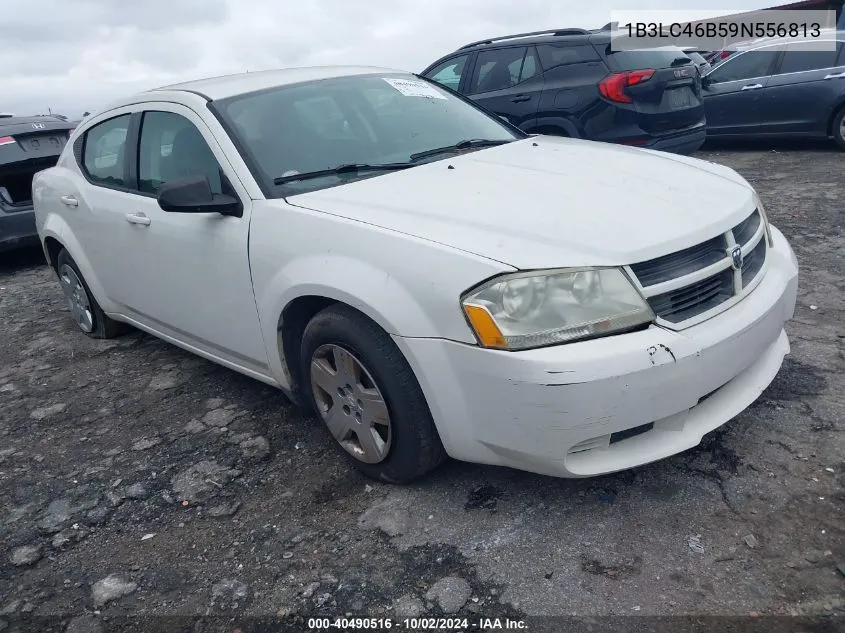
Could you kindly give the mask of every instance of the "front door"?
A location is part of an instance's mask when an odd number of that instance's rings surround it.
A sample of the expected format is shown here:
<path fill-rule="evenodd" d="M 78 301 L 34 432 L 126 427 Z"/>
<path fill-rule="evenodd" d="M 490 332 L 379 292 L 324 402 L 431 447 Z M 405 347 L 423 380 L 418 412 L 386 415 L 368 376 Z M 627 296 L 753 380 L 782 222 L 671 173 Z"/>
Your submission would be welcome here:
<path fill-rule="evenodd" d="M 121 274 L 125 281 L 122 287 L 115 291 L 130 316 L 158 331 L 215 356 L 264 375 L 269 374 L 267 354 L 261 333 L 252 285 L 248 255 L 248 240 L 251 206 L 249 198 L 208 128 L 197 114 L 182 105 L 163 103 L 145 105 L 146 109 L 141 115 L 137 157 L 132 176 L 136 191 L 130 204 L 124 207 L 124 221 L 131 235 L 122 241 Z M 214 192 L 238 196 L 244 205 L 243 217 L 208 214 L 165 212 L 158 205 L 156 195 L 159 188 L 170 179 L 197 175 L 206 175 Z"/>

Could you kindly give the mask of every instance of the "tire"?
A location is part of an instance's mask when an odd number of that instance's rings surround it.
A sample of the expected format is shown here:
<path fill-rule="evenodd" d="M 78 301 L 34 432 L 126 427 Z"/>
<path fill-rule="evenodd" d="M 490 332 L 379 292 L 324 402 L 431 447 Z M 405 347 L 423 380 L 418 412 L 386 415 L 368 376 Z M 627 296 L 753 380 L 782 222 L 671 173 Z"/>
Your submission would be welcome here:
<path fill-rule="evenodd" d="M 78 328 L 89 337 L 99 339 L 113 338 L 125 333 L 132 328 L 128 325 L 114 320 L 105 315 L 90 290 L 77 265 L 67 251 L 63 248 L 59 253 L 57 259 L 57 272 L 62 288 L 71 311 L 71 315 Z"/>
<path fill-rule="evenodd" d="M 438 466 L 446 456 L 426 401 L 418 382 L 405 358 L 386 332 L 364 315 L 345 305 L 336 305 L 326 308 L 313 317 L 306 327 L 301 342 L 301 371 L 303 391 L 334 441 L 334 445 L 349 459 L 353 466 L 370 478 L 396 484 L 407 483 L 424 475 Z M 336 370 L 339 364 L 349 367 L 350 358 L 358 365 L 360 378 L 340 380 L 351 373 Z M 377 403 L 380 395 L 384 408 Z"/>
<path fill-rule="evenodd" d="M 832 128 L 833 138 L 840 148 L 845 150 L 845 107 L 842 107 L 834 118 Z"/>

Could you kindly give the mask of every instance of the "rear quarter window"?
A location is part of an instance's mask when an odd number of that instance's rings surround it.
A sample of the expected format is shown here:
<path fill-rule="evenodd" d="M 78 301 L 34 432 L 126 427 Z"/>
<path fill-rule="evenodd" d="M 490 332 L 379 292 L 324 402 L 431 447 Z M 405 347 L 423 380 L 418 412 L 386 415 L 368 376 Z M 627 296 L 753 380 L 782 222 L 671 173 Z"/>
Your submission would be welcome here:
<path fill-rule="evenodd" d="M 588 44 L 584 45 L 564 46 L 549 44 L 542 44 L 537 46 L 540 62 L 544 70 L 549 70 L 559 66 L 600 60 L 599 55 L 592 46 Z"/>

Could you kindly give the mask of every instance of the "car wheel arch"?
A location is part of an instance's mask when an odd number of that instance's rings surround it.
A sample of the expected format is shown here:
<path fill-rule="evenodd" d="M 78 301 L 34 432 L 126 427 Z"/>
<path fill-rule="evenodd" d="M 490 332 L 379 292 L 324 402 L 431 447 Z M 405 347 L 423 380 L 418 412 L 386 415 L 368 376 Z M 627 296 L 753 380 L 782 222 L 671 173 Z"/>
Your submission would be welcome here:
<path fill-rule="evenodd" d="M 574 138 L 581 138 L 581 135 L 573 122 L 561 117 L 540 117 L 533 123 L 533 133 Z"/>
<path fill-rule="evenodd" d="M 308 401 L 308 396 L 302 392 L 302 378 L 300 368 L 300 345 L 306 328 L 311 320 L 320 312 L 331 306 L 344 306 L 355 311 L 373 323 L 389 335 L 394 335 L 393 328 L 382 314 L 362 302 L 339 297 L 338 294 L 328 291 L 316 294 L 304 294 L 289 300 L 281 311 L 276 324 L 277 351 L 283 374 L 288 385 L 285 389 L 288 395 L 297 405 L 304 406 Z"/>
<path fill-rule="evenodd" d="M 832 111 L 828 121 L 827 128 L 827 134 L 829 137 L 834 136 L 834 125 L 838 117 L 845 109 L 845 97 L 841 101 L 832 108 Z"/>
<path fill-rule="evenodd" d="M 112 312 L 113 305 L 106 298 L 106 293 L 82 248 L 67 225 L 55 215 L 50 215 L 45 224 L 39 231 L 46 259 L 51 268 L 58 274 L 58 256 L 62 249 L 66 250 L 79 268 L 92 296 L 106 313 Z"/>
<path fill-rule="evenodd" d="M 44 238 L 43 244 L 48 263 L 55 272 L 58 272 L 58 260 L 59 254 L 64 247 L 64 245 L 56 238 L 52 236 L 48 236 Z"/>

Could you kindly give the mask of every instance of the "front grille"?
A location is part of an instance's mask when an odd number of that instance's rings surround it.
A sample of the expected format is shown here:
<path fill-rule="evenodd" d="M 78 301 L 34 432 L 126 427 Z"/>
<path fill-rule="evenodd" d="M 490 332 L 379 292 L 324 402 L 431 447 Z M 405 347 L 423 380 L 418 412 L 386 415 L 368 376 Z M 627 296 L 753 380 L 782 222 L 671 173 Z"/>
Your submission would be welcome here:
<path fill-rule="evenodd" d="M 752 250 L 752 251 L 745 256 L 741 270 L 742 280 L 742 287 L 745 288 L 757 275 L 761 269 L 764 263 L 766 255 L 766 241 L 764 237 L 758 243 Z"/>
<path fill-rule="evenodd" d="M 712 239 L 681 251 L 634 265 L 631 268 L 638 278 L 642 286 L 646 287 L 667 281 L 696 271 L 716 263 L 725 257 L 726 244 L 724 235 L 720 235 Z"/>
<path fill-rule="evenodd" d="M 733 271 L 729 268 L 717 274 L 695 283 L 670 292 L 652 297 L 648 299 L 653 311 L 664 319 L 673 323 L 679 323 L 714 308 L 734 295 L 734 278 Z"/>
<path fill-rule="evenodd" d="M 762 217 L 756 208 L 748 217 L 727 232 L 680 251 L 631 265 L 630 269 L 639 282 L 650 306 L 657 316 L 672 324 L 681 324 L 697 316 L 712 310 L 743 293 L 752 281 L 758 276 L 764 265 L 766 254 L 766 238 L 762 230 Z M 738 244 L 743 248 L 744 257 L 740 269 L 736 269 L 731 253 Z M 714 267 L 716 271 L 702 278 L 696 274 L 708 267 Z M 687 276 L 692 278 L 686 283 L 681 279 Z"/>
<path fill-rule="evenodd" d="M 749 242 L 749 241 L 755 234 L 760 225 L 761 219 L 759 212 L 756 209 L 749 217 L 734 228 L 733 231 L 734 238 L 737 244 L 743 245 Z"/>

